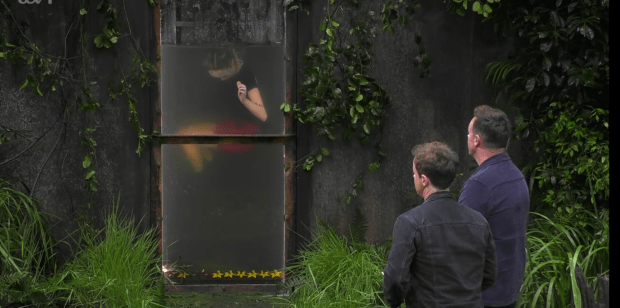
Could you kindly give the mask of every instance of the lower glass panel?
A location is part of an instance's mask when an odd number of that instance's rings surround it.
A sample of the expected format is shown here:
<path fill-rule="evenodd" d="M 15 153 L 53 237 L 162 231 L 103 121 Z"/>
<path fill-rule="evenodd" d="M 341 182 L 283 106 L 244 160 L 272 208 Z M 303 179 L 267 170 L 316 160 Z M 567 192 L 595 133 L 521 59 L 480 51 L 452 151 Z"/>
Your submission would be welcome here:
<path fill-rule="evenodd" d="M 284 145 L 264 144 L 230 144 L 208 145 L 187 144 L 183 145 L 162 145 L 162 181 L 163 255 L 164 271 L 175 282 L 194 283 L 273 283 L 281 278 L 284 260 Z"/>

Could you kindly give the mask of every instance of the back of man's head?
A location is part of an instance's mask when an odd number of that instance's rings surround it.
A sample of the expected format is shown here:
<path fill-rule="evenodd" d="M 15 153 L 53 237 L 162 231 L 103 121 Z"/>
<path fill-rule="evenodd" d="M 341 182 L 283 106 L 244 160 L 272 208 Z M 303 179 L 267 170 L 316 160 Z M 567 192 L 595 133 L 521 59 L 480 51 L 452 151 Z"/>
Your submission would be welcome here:
<path fill-rule="evenodd" d="M 501 110 L 493 108 L 487 105 L 482 105 L 475 108 L 474 112 L 474 116 L 476 119 L 473 126 L 473 131 L 481 136 L 485 147 L 491 149 L 506 148 L 512 131 L 512 128 L 509 120 L 506 114 Z"/>
<path fill-rule="evenodd" d="M 412 150 L 413 160 L 416 169 L 420 175 L 425 175 L 429 178 L 432 185 L 439 189 L 448 189 L 455 177 L 457 168 L 459 164 L 459 159 L 457 154 L 449 146 L 441 142 L 435 141 L 428 143 L 422 144 L 415 146 Z"/>

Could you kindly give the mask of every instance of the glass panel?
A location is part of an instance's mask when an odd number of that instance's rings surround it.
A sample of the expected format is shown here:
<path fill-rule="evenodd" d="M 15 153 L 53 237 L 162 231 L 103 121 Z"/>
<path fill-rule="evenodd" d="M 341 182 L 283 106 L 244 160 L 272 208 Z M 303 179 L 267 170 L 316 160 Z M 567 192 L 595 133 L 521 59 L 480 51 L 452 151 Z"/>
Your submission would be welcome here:
<path fill-rule="evenodd" d="M 211 47 L 195 47 L 162 45 L 162 134 L 167 135 L 181 134 L 186 135 L 256 134 L 284 134 L 284 116 L 278 107 L 285 101 L 284 93 L 285 85 L 284 45 Z"/>
<path fill-rule="evenodd" d="M 210 145 L 187 144 L 183 145 L 162 145 L 163 252 L 164 266 L 168 269 L 188 266 L 185 271 L 191 275 L 182 281 L 188 283 L 273 283 L 278 280 L 284 265 L 284 166 L 284 145 L 266 144 L 230 144 Z M 168 276 L 177 279 L 182 272 L 170 272 Z M 171 266 L 176 261 L 177 267 Z"/>

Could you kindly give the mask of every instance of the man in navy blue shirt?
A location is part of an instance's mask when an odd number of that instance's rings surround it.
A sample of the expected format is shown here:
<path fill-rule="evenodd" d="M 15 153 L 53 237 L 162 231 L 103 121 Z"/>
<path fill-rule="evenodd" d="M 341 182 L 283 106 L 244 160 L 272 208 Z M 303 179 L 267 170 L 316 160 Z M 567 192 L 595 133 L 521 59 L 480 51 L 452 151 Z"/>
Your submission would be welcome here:
<path fill-rule="evenodd" d="M 445 144 L 438 142 L 433 142 L 416 146 L 413 150 L 413 176 L 416 192 L 425 199 L 424 203 L 400 215 L 394 225 L 391 251 L 384 272 L 383 293 L 389 307 L 399 307 L 404 300 L 407 307 L 483 307 L 482 291 L 490 287 L 495 281 L 497 268 L 494 243 L 489 224 L 481 214 L 457 202 L 448 190 L 455 177 L 459 156 Z"/>
<path fill-rule="evenodd" d="M 525 270 L 526 260 L 526 231 L 529 212 L 529 194 L 527 185 L 522 173 L 514 164 L 506 153 L 506 149 L 512 129 L 508 117 L 503 111 L 484 105 L 476 108 L 468 129 L 468 147 L 469 153 L 476 161 L 479 167 L 464 184 L 459 197 L 459 202 L 481 213 L 486 219 L 490 225 L 495 242 L 498 264 L 498 275 L 496 283 L 490 288 L 483 292 L 483 296 L 485 307 L 514 307 L 519 296 Z"/>

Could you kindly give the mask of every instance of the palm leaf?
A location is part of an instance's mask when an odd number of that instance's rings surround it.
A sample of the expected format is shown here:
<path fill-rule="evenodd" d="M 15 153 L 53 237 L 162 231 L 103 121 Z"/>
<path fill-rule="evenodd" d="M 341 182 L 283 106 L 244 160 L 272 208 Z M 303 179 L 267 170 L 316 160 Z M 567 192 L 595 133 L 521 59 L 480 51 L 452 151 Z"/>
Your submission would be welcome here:
<path fill-rule="evenodd" d="M 485 72 L 486 77 L 486 81 L 494 85 L 500 85 L 500 83 L 505 81 L 508 76 L 512 71 L 517 70 L 522 66 L 522 64 L 514 60 L 507 59 L 507 60 L 492 62 L 486 65 Z"/>
<path fill-rule="evenodd" d="M 353 243 L 366 243 L 366 235 L 368 228 L 368 223 L 366 217 L 362 214 L 360 210 L 356 208 L 355 211 L 355 215 L 352 223 L 350 227 L 351 237 Z"/>

